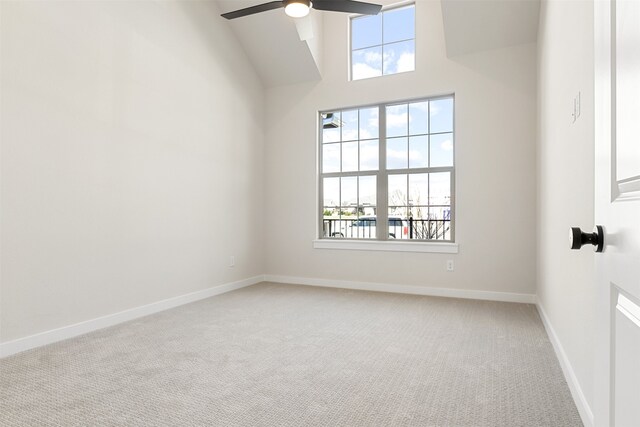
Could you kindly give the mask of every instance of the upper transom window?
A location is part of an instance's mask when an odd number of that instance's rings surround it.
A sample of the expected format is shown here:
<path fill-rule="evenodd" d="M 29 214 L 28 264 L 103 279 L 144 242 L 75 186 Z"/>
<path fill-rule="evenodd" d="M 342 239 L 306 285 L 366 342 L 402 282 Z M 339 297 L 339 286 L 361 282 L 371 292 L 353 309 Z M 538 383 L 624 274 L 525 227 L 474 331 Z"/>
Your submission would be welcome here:
<path fill-rule="evenodd" d="M 379 76 L 411 71 L 415 70 L 415 3 L 385 10 L 375 16 L 359 16 L 351 19 L 351 79 L 356 80 Z"/>

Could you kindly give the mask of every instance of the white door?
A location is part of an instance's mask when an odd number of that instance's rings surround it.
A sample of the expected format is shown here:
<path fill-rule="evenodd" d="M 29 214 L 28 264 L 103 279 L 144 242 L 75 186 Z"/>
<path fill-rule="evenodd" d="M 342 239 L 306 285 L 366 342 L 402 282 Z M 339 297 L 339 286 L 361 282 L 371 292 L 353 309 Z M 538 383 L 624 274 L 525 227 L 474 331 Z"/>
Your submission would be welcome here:
<path fill-rule="evenodd" d="M 596 223 L 605 227 L 605 252 L 595 255 L 598 292 L 598 332 L 596 340 L 595 393 L 594 413 L 596 426 L 640 427 L 640 0 L 595 0 L 594 18 L 595 28 L 595 134 L 596 158 L 595 193 Z"/>

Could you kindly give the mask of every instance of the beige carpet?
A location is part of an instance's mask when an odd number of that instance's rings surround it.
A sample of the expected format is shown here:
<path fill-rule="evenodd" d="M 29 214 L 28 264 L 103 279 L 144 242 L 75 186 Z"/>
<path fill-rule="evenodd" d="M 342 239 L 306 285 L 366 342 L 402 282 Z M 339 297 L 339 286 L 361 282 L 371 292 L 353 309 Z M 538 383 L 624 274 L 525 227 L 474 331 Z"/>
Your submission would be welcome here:
<path fill-rule="evenodd" d="M 534 306 L 529 305 L 401 295 L 264 283 L 73 339 L 0 360 L 0 426 L 432 426 L 571 426 L 582 425 L 556 358 Z"/>

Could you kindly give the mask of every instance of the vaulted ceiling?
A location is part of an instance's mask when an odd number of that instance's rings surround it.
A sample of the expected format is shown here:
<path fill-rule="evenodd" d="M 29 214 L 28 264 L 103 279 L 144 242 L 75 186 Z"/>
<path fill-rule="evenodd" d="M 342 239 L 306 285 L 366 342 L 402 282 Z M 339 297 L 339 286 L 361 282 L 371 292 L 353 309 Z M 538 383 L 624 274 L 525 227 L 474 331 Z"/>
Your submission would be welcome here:
<path fill-rule="evenodd" d="M 265 86 L 271 87 L 321 79 L 322 73 L 322 43 L 323 17 L 326 12 L 314 10 L 307 18 L 295 19 L 286 16 L 282 8 L 254 15 L 227 21 L 243 47 Z M 447 53 L 450 57 L 526 43 L 534 43 L 537 39 L 537 34 L 540 0 L 415 0 L 419 11 L 419 2 L 440 1 L 442 7 Z M 222 14 L 227 12 L 263 3 L 268 0 L 215 0 Z M 397 3 L 397 0 L 365 0 L 371 2 L 386 5 Z"/>
<path fill-rule="evenodd" d="M 306 18 L 294 19 L 287 16 L 282 9 L 278 9 L 227 21 L 237 37 L 266 87 L 271 87 L 320 79 L 321 57 L 321 39 L 322 23 L 321 18 L 322 12 L 315 11 Z M 269 0 L 217 0 L 220 12 L 224 13 L 267 2 Z"/>

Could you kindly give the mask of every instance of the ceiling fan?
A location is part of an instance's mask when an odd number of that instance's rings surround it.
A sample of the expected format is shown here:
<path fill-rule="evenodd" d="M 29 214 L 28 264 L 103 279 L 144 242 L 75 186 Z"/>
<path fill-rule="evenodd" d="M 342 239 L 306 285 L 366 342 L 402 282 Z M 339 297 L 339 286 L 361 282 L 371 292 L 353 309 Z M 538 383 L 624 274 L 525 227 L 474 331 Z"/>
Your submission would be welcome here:
<path fill-rule="evenodd" d="M 383 7 L 380 5 L 350 0 L 313 0 L 313 2 L 309 0 L 278 0 L 222 14 L 221 16 L 229 20 L 254 14 L 284 7 L 286 14 L 291 17 L 298 18 L 306 16 L 311 8 L 318 10 L 340 12 L 353 13 L 369 15 L 377 15 Z"/>

